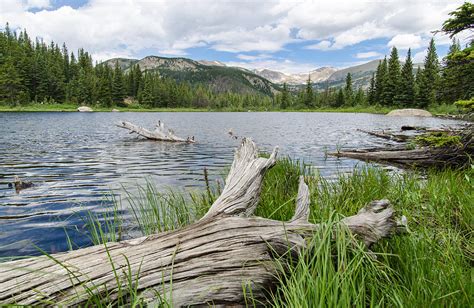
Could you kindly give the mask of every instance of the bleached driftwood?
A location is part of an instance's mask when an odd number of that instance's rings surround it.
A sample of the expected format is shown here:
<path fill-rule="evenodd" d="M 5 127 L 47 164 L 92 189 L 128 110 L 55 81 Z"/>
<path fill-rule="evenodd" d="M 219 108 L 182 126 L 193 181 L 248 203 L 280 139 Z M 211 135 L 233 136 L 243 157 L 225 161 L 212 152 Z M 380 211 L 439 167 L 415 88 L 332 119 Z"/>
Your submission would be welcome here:
<path fill-rule="evenodd" d="M 204 305 L 229 305 L 245 303 L 244 289 L 250 288 L 254 298 L 262 299 L 265 291 L 276 284 L 276 267 L 273 258 L 286 253 L 295 257 L 319 225 L 308 222 L 310 200 L 308 188 L 302 177 L 300 181 L 295 213 L 292 219 L 286 222 L 254 217 L 265 172 L 276 163 L 277 148 L 269 158 L 258 157 L 257 146 L 250 140 L 245 138 L 236 153 L 222 193 L 202 219 L 182 229 L 131 240 L 85 248 L 70 252 L 0 263 L 0 302 L 36 305 L 47 302 L 57 305 L 86 305 L 92 294 L 99 294 L 113 301 L 120 295 L 126 296 L 128 281 L 134 285 L 138 294 L 151 303 L 157 303 L 165 299 L 173 306 Z M 340 221 L 368 245 L 392 233 L 397 227 L 392 206 L 385 200 L 370 203 L 355 215 Z"/>
<path fill-rule="evenodd" d="M 166 129 L 164 123 L 159 120 L 153 131 L 151 131 L 131 123 L 126 121 L 122 121 L 116 126 L 130 130 L 130 133 L 135 133 L 148 139 L 152 140 L 163 141 L 176 142 L 180 142 L 195 143 L 194 136 L 184 139 L 179 137 L 175 135 L 173 129 Z"/>

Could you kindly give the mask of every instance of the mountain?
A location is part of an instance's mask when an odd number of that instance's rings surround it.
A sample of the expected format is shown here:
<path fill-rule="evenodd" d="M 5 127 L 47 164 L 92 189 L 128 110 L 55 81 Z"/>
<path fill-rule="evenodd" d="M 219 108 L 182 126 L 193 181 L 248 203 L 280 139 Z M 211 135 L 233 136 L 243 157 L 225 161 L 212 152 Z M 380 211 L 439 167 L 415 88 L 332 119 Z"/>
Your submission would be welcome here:
<path fill-rule="evenodd" d="M 117 62 L 122 71 L 123 70 L 125 70 L 139 61 L 137 59 L 119 58 L 113 58 L 115 59 L 111 59 L 104 62 L 105 63 L 111 67 L 114 68 Z"/>
<path fill-rule="evenodd" d="M 258 93 L 270 95 L 278 91 L 276 86 L 268 80 L 250 71 L 234 67 L 227 67 L 223 63 L 216 61 L 196 61 L 186 58 L 179 57 L 177 58 L 172 58 L 153 56 L 148 56 L 142 59 L 137 60 L 118 58 L 111 59 L 104 62 L 105 65 L 114 66 L 117 61 L 121 68 L 126 71 L 133 65 L 137 64 L 142 71 L 157 71 L 162 76 L 172 78 L 178 81 L 188 82 L 194 84 L 203 84 L 208 86 L 217 92 Z"/>
<path fill-rule="evenodd" d="M 305 84 L 310 76 L 312 82 L 320 82 L 325 80 L 335 72 L 338 70 L 331 67 L 322 67 L 317 69 L 313 70 L 308 73 L 288 74 L 272 70 L 266 69 L 256 70 L 258 69 L 253 70 L 254 73 L 267 79 L 274 83 L 279 84 L 287 83 L 291 85 L 296 85 Z"/>
<path fill-rule="evenodd" d="M 380 60 L 378 59 L 363 64 L 341 69 L 335 72 L 329 76 L 328 81 L 333 81 L 345 79 L 349 72 L 352 76 L 352 80 L 359 78 L 364 77 L 368 75 L 371 76 L 372 73 L 376 71 L 378 65 Z"/>

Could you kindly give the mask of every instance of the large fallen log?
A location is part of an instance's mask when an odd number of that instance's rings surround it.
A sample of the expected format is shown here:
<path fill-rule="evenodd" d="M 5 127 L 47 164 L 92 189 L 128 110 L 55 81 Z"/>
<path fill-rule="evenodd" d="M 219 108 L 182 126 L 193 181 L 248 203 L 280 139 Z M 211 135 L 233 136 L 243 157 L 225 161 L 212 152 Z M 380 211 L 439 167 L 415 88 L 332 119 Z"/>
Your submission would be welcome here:
<path fill-rule="evenodd" d="M 156 304 L 165 301 L 172 306 L 205 305 L 228 305 L 245 303 L 244 289 L 249 288 L 256 299 L 263 299 L 265 290 L 275 285 L 277 269 L 274 262 L 277 257 L 287 253 L 295 258 L 319 225 L 308 222 L 310 200 L 308 188 L 302 177 L 300 181 L 295 213 L 292 219 L 286 222 L 271 220 L 252 216 L 257 206 L 265 172 L 276 163 L 277 147 L 269 158 L 258 157 L 257 148 L 251 140 L 245 138 L 236 153 L 222 193 L 202 219 L 182 229 L 141 238 L 85 248 L 70 252 L 0 263 L 0 302 L 4 304 L 13 303 L 28 305 L 52 304 L 57 305 L 89 305 L 93 296 L 111 301 L 128 299 L 128 285 L 148 302 Z M 369 245 L 393 233 L 397 228 L 394 210 L 387 200 L 371 202 L 355 215 L 343 219 L 340 223 L 348 227 L 351 232 Z"/>
<path fill-rule="evenodd" d="M 117 125 L 118 127 L 130 130 L 130 133 L 135 133 L 141 136 L 151 140 L 163 141 L 176 142 L 180 142 L 195 143 L 194 136 L 184 139 L 175 135 L 173 130 L 169 129 L 166 129 L 164 123 L 159 120 L 153 131 L 151 131 L 131 123 L 126 121 L 122 121 Z"/>
<path fill-rule="evenodd" d="M 381 134 L 373 132 L 363 131 L 368 134 L 383 138 L 402 142 L 398 146 L 381 148 L 379 147 L 365 149 L 347 150 L 330 153 L 331 156 L 352 158 L 366 161 L 370 161 L 393 165 L 399 167 L 443 169 L 447 167 L 456 168 L 463 168 L 470 167 L 474 152 L 473 125 L 466 125 L 459 129 L 429 130 L 424 130 L 430 134 L 447 134 L 441 135 L 440 140 L 444 138 L 449 142 L 442 146 L 428 145 L 423 144 L 421 139 L 417 139 L 422 136 L 429 141 L 430 135 L 425 134 L 416 136 L 412 136 L 404 141 L 400 140 L 392 139 L 393 136 L 399 136 L 401 135 Z M 412 146 L 407 143 L 411 140 L 417 141 L 423 145 L 417 145 L 412 149 L 408 149 Z M 449 139 L 454 136 L 455 138 Z"/>

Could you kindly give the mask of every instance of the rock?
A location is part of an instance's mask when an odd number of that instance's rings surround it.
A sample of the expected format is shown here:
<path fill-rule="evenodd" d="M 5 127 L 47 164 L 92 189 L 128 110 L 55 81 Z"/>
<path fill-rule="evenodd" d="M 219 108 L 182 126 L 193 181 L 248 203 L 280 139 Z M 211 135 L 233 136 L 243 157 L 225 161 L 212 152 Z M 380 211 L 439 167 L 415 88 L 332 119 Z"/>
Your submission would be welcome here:
<path fill-rule="evenodd" d="M 428 117 L 432 117 L 432 114 L 429 112 L 425 110 L 419 109 L 397 109 L 388 113 L 387 116 L 401 116 Z"/>
<path fill-rule="evenodd" d="M 116 109 L 112 109 L 112 112 L 120 112 L 120 110 Z"/>
<path fill-rule="evenodd" d="M 87 106 L 81 106 L 77 108 L 77 111 L 82 112 L 93 112 L 92 108 L 91 108 Z"/>

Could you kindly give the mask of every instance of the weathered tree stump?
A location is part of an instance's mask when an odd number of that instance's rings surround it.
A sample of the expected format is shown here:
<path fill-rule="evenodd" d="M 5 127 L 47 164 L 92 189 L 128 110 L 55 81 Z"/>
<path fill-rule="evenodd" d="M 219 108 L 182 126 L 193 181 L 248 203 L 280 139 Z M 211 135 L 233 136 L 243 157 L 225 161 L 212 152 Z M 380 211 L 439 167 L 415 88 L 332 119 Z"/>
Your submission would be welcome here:
<path fill-rule="evenodd" d="M 276 284 L 275 254 L 280 255 L 288 252 L 296 257 L 318 225 L 308 222 L 310 200 L 308 188 L 302 177 L 300 181 L 295 213 L 292 219 L 286 222 L 271 220 L 252 216 L 257 206 L 265 172 L 276 163 L 277 147 L 269 158 L 258 157 L 257 146 L 250 140 L 245 138 L 236 153 L 222 193 L 202 219 L 182 229 L 120 242 L 109 243 L 68 252 L 8 262 L 0 263 L 0 302 L 33 305 L 52 303 L 56 305 L 86 305 L 93 294 L 107 296 L 107 300 L 115 300 L 120 296 L 126 299 L 127 281 L 131 283 L 139 294 L 152 304 L 166 299 L 171 306 L 245 304 L 244 288 L 251 288 L 254 297 L 262 299 L 265 291 Z M 392 206 L 385 200 L 371 202 L 355 215 L 345 218 L 340 222 L 369 245 L 394 232 L 397 226 Z"/>
<path fill-rule="evenodd" d="M 141 136 L 151 140 L 162 141 L 174 142 L 178 142 L 195 143 L 194 136 L 186 138 L 186 139 L 179 137 L 174 134 L 173 130 L 170 129 L 166 130 L 163 122 L 159 121 L 154 130 L 152 131 L 146 129 L 126 121 L 122 121 L 116 126 L 130 130 L 130 133 L 135 133 Z"/>

